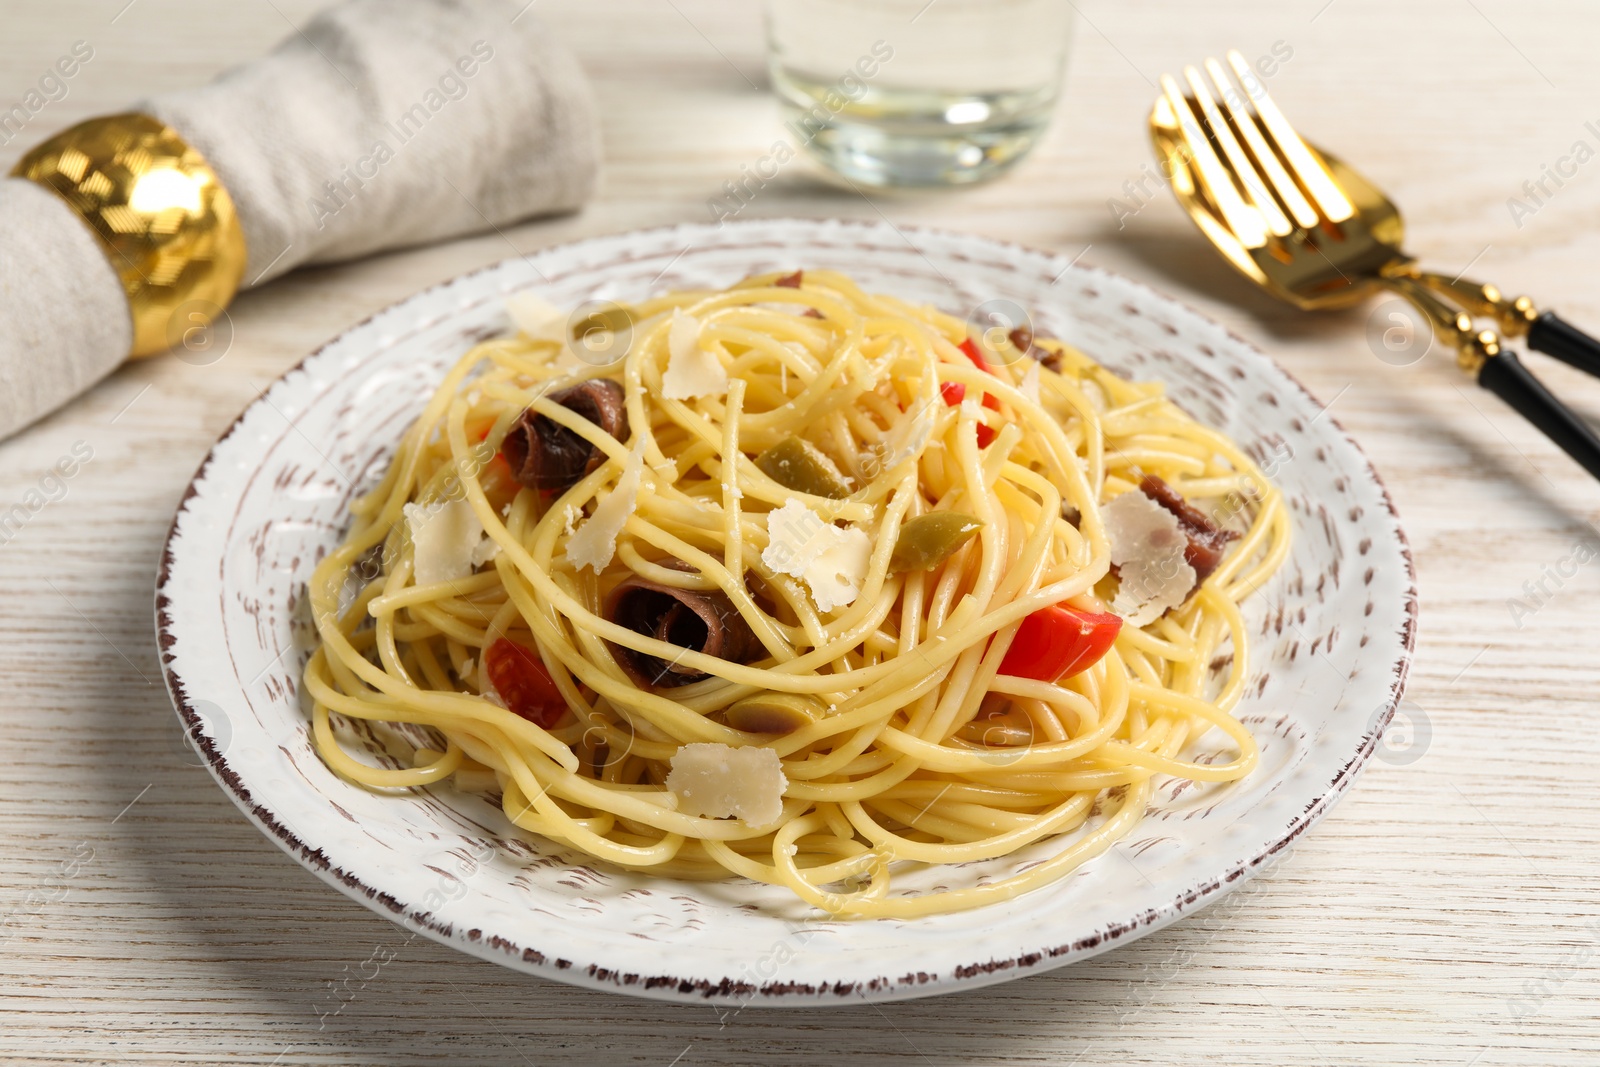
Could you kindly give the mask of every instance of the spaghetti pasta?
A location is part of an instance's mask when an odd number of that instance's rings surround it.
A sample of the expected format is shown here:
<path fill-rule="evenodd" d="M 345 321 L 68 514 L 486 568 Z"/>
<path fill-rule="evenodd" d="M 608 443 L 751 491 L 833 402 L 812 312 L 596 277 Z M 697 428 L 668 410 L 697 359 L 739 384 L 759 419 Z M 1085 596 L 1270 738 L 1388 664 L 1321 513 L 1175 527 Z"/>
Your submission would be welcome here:
<path fill-rule="evenodd" d="M 1253 736 L 1232 714 L 1248 677 L 1248 640 L 1238 605 L 1288 554 L 1289 520 L 1281 498 L 1237 445 L 1183 413 L 1155 383 L 1126 382 L 1064 343 L 1019 332 L 970 341 L 962 319 L 863 290 L 838 273 L 753 276 L 725 291 L 671 293 L 582 324 L 582 331 L 632 331 L 624 358 L 594 366 L 561 322 L 477 345 L 451 370 L 405 436 L 379 485 L 355 502 L 349 536 L 316 567 L 309 593 L 321 640 L 305 671 L 315 747 L 334 772 L 368 787 L 491 786 L 516 826 L 615 865 L 687 878 L 738 875 L 779 886 L 834 915 L 911 917 L 1001 901 L 1058 879 L 1108 848 L 1142 819 L 1158 775 L 1221 783 L 1248 775 L 1258 756 Z M 1059 838 L 1046 859 L 995 881 L 911 894 L 894 886 L 902 865 L 986 861 Z M 334 717 L 422 729 L 410 766 L 373 766 L 343 749 Z M 1167 555 L 1140 560 L 1110 502 L 1131 493 L 1123 504 Z M 1185 747 L 1214 727 L 1238 750 L 1226 763 L 1185 759 Z M 1172 603 L 1140 595 L 1139 582 L 1162 584 Z"/>

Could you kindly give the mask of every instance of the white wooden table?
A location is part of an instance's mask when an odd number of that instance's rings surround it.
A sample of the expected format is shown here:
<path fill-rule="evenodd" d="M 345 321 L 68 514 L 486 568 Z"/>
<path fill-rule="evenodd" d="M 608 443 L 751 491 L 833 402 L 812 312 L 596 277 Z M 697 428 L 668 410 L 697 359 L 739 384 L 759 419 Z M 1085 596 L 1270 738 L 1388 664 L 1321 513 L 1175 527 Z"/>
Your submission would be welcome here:
<path fill-rule="evenodd" d="M 415 938 L 327 888 L 252 829 L 184 747 L 159 676 L 151 615 L 154 562 L 178 496 L 212 440 L 265 384 L 325 338 L 420 287 L 547 242 L 707 216 L 706 200 L 782 133 L 762 72 L 758 6 L 738 0 L 539 0 L 537 8 L 581 53 L 602 102 L 607 163 L 602 194 L 584 213 L 483 238 L 289 277 L 236 302 L 232 350 L 211 367 L 160 358 L 122 369 L 79 402 L 0 446 L 0 512 L 22 498 L 75 443 L 93 456 L 0 550 L 0 1062 L 649 1064 L 890 1062 L 1552 1065 L 1600 1063 L 1600 612 L 1600 564 L 1571 562 L 1599 545 L 1600 487 L 1436 352 L 1411 367 L 1380 362 L 1367 343 L 1370 309 L 1311 317 L 1274 304 L 1225 270 L 1162 190 L 1143 206 L 1124 189 L 1151 159 L 1143 124 L 1159 73 L 1233 44 L 1252 57 L 1289 49 L 1271 89 L 1301 127 L 1367 171 L 1408 208 L 1415 248 L 1444 271 L 1466 270 L 1600 328 L 1600 162 L 1587 162 L 1535 206 L 1521 187 L 1582 142 L 1600 149 L 1594 52 L 1600 12 L 1579 0 L 1231 0 L 1218 4 L 1084 0 L 1066 97 L 1048 143 L 1011 178 L 973 191 L 861 196 L 838 192 L 795 164 L 760 193 L 745 215 L 883 216 L 1049 246 L 1174 292 L 1263 346 L 1309 386 L 1368 450 L 1394 493 L 1417 555 L 1423 600 L 1420 647 L 1400 728 L 1350 796 L 1274 872 L 1193 918 L 1079 966 L 956 997 L 810 1013 L 656 1005 L 522 977 Z M 0 166 L 51 130 L 257 55 L 308 17 L 315 0 L 61 0 L 8 6 L 0 21 L 0 111 L 18 99 L 79 39 L 95 56 L 21 136 L 0 147 Z M 1538 369 L 1582 410 L 1600 419 L 1600 384 L 1534 356 Z M 381 948 L 395 956 L 335 1016 L 332 988 Z"/>

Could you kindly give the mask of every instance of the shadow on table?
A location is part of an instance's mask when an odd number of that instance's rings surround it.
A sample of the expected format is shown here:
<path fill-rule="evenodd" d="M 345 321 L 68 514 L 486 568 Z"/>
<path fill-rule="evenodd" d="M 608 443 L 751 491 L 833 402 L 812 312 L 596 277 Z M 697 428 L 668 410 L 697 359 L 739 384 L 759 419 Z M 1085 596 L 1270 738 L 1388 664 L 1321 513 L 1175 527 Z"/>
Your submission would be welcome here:
<path fill-rule="evenodd" d="M 1149 275 L 1142 279 L 1158 288 L 1187 290 L 1245 311 L 1273 337 L 1284 340 L 1347 333 L 1355 343 L 1364 343 L 1364 329 L 1372 304 L 1331 311 L 1302 311 L 1266 292 L 1229 265 L 1204 237 L 1180 219 L 1166 226 L 1130 226 L 1122 230 L 1106 229 L 1090 236 L 1091 245 L 1114 249 L 1132 259 Z"/>

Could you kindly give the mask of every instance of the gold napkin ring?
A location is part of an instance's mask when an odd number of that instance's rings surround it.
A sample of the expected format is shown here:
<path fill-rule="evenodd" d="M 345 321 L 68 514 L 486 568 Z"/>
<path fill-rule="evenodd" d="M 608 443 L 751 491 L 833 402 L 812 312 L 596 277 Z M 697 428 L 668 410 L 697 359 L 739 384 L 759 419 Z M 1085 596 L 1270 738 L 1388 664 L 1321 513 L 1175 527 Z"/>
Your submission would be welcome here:
<path fill-rule="evenodd" d="M 91 119 L 58 134 L 26 153 L 11 173 L 54 191 L 79 215 L 97 237 L 122 282 L 129 304 L 133 328 L 132 357 L 148 356 L 182 343 L 189 332 L 206 326 L 220 314 L 238 290 L 247 261 L 247 246 L 231 197 L 207 161 L 174 130 L 148 115 L 132 113 Z"/>

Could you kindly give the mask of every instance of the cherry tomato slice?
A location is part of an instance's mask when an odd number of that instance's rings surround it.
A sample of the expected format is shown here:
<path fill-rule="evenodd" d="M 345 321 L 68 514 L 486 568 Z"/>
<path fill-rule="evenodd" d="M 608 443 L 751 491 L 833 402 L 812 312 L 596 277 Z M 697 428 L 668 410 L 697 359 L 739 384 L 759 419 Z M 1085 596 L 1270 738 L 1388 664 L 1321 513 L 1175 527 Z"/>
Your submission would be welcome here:
<path fill-rule="evenodd" d="M 970 337 L 960 343 L 959 348 L 977 368 L 987 373 L 995 373 Z M 996 435 L 995 431 L 986 425 L 979 425 L 977 429 L 977 443 L 980 448 L 987 447 L 994 439 Z M 982 405 L 989 410 L 1000 411 L 1002 406 L 994 395 L 985 392 L 982 399 Z M 963 386 L 962 396 L 956 400 L 956 404 L 964 397 L 965 391 Z"/>
<path fill-rule="evenodd" d="M 958 346 L 963 353 L 972 361 L 977 368 L 989 373 L 994 373 L 989 365 L 970 337 L 961 342 Z"/>
<path fill-rule="evenodd" d="M 1111 647 L 1122 626 L 1122 619 L 1114 614 L 1085 612 L 1056 605 L 1038 610 L 1024 618 L 999 668 L 1001 674 L 1053 682 L 1079 673 L 1097 663 Z"/>
<path fill-rule="evenodd" d="M 548 670 L 536 652 L 504 637 L 498 639 L 484 651 L 483 663 L 490 682 L 510 711 L 544 728 L 553 727 L 567 711 L 567 705 Z"/>

